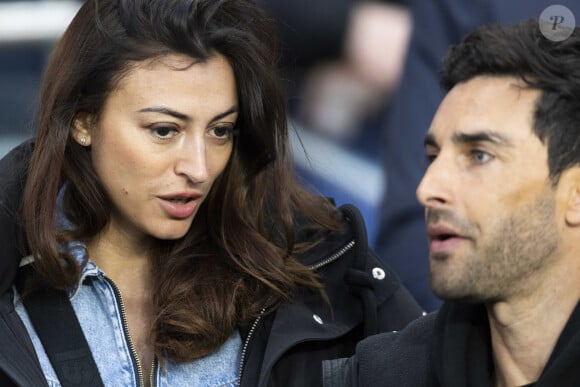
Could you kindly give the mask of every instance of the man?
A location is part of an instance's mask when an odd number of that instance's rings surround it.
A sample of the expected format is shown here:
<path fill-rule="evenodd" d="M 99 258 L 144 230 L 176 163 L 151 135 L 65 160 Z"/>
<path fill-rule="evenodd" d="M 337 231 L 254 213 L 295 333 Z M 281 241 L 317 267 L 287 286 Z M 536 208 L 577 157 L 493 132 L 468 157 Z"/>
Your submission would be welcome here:
<path fill-rule="evenodd" d="M 446 301 L 438 312 L 421 318 L 400 332 L 374 336 L 360 343 L 355 357 L 324 363 L 325 386 L 439 386 L 443 387 L 492 386 L 580 386 L 580 380 L 580 224 L 580 28 L 574 29 L 571 36 L 559 41 L 538 26 L 538 20 L 513 26 L 486 26 L 467 36 L 460 45 L 451 49 L 444 61 L 442 84 L 447 92 L 434 117 L 424 142 L 429 165 L 417 190 L 417 196 L 424 207 L 429 242 L 430 282 L 434 293 Z"/>
<path fill-rule="evenodd" d="M 538 17 L 543 10 L 555 3 L 566 6 L 580 22 L 580 0 L 482 0 L 408 0 L 413 20 L 413 30 L 402 78 L 391 104 L 386 112 L 380 138 L 372 137 L 380 151 L 386 185 L 380 210 L 376 213 L 378 229 L 374 242 L 375 250 L 384 262 L 391 266 L 422 307 L 428 311 L 433 311 L 441 307 L 441 300 L 433 294 L 429 284 L 428 246 L 424 236 L 426 232 L 422 207 L 414 193 L 425 171 L 425 165 L 422 161 L 423 150 L 422 141 L 437 108 L 445 95 L 439 86 L 438 77 L 441 67 L 441 61 L 450 45 L 458 44 L 467 33 L 484 24 L 511 24 Z"/>

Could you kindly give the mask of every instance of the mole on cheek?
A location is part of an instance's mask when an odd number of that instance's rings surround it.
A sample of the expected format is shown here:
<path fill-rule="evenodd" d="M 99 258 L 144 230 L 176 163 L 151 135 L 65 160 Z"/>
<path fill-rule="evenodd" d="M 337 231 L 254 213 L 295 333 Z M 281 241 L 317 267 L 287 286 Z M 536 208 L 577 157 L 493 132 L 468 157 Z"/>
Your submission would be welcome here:
<path fill-rule="evenodd" d="M 129 193 L 128 190 L 124 188 L 122 188 L 122 192 L 126 197 Z"/>

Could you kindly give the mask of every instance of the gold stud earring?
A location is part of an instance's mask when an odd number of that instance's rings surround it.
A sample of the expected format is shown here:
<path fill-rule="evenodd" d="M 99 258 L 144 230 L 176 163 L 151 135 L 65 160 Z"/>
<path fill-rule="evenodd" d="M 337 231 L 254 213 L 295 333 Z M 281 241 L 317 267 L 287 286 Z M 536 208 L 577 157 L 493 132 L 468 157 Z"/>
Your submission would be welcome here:
<path fill-rule="evenodd" d="M 87 138 L 84 136 L 80 138 L 80 142 L 82 146 L 85 146 L 87 142 Z"/>

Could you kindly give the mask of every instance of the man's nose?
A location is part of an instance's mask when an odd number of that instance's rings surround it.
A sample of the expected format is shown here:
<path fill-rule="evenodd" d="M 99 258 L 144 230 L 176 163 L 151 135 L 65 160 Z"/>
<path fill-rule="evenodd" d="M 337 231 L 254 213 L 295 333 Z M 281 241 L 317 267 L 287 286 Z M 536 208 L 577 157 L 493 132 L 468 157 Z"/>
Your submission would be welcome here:
<path fill-rule="evenodd" d="M 416 193 L 418 199 L 424 207 L 429 207 L 438 206 L 444 204 L 449 204 L 452 200 L 452 195 L 453 179 L 456 174 L 450 161 L 448 156 L 440 154 L 433 160 L 427 169 L 420 183 L 417 188 Z"/>

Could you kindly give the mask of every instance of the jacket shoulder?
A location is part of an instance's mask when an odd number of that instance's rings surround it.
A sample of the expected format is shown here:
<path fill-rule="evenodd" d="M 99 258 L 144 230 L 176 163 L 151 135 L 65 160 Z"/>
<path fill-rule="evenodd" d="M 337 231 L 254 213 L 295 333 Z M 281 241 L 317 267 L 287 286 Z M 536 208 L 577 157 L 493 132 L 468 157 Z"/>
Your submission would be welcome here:
<path fill-rule="evenodd" d="M 9 290 L 0 295 L 0 386 L 37 387 L 44 386 L 48 386 L 37 358 L 34 348 L 27 331 L 17 313 L 13 311 L 13 292 Z"/>
<path fill-rule="evenodd" d="M 415 320 L 401 331 L 378 334 L 364 339 L 357 345 L 355 354 L 349 358 L 332 360 L 323 362 L 323 374 L 324 386 L 344 386 L 361 387 L 383 385 L 425 387 L 437 386 L 431 370 L 430 352 L 431 338 L 433 337 L 436 317 L 436 311 Z"/>
<path fill-rule="evenodd" d="M 431 340 L 434 334 L 437 312 L 432 312 L 413 321 L 406 327 L 400 331 L 397 331 L 375 335 L 362 340 L 357 346 L 356 352 L 360 360 L 363 364 L 374 365 L 387 369 L 395 369 L 402 370 L 404 365 L 410 370 L 423 369 L 428 362 L 429 358 L 429 349 Z"/>

